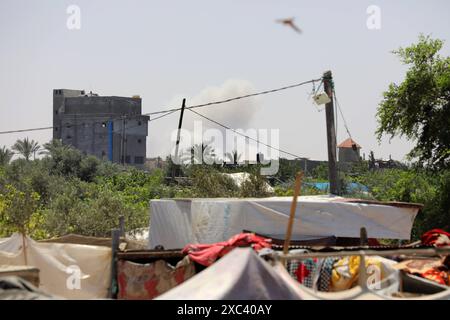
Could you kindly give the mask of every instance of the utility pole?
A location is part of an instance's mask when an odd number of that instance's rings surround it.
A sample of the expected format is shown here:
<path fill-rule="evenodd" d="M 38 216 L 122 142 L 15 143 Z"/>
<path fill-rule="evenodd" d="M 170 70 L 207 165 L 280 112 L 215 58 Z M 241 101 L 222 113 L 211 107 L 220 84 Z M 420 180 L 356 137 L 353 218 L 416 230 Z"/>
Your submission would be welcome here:
<path fill-rule="evenodd" d="M 184 112 L 186 99 L 184 98 L 182 102 L 182 104 L 179 121 L 178 128 L 176 145 L 175 152 L 175 163 L 174 163 L 178 169 L 178 165 L 180 165 L 179 156 L 179 147 L 181 131 L 183 119 Z M 172 171 L 172 175 L 174 178 L 175 174 L 175 165 L 174 168 Z"/>
<path fill-rule="evenodd" d="M 333 90 L 333 82 L 332 75 L 331 71 L 326 71 L 323 75 L 323 79 L 324 89 L 331 101 L 325 105 L 326 117 L 327 136 L 328 158 L 329 177 L 330 189 L 330 193 L 335 195 L 339 195 L 339 186 L 337 170 L 336 145 L 336 139 L 335 122 L 334 113 Z"/>

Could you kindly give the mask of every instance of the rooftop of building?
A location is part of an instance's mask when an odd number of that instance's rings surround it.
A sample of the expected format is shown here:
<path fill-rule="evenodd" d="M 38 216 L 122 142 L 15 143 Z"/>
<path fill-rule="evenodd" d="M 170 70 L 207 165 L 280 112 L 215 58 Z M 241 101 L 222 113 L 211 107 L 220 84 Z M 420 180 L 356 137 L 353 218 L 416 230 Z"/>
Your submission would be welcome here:
<path fill-rule="evenodd" d="M 345 140 L 338 145 L 338 148 L 353 148 L 353 145 L 356 145 L 356 148 L 361 148 L 361 146 L 352 139 L 350 138 L 349 138 Z"/>

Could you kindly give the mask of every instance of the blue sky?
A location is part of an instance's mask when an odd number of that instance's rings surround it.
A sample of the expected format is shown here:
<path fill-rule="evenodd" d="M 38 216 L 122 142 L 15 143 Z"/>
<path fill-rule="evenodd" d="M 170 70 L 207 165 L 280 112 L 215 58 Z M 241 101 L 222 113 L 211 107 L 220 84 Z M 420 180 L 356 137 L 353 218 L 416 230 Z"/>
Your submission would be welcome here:
<path fill-rule="evenodd" d="M 375 111 L 389 83 L 401 81 L 406 69 L 390 51 L 414 43 L 421 32 L 448 41 L 450 37 L 449 2 L 444 0 L 418 1 L 271 1 L 266 0 L 228 1 L 100 1 L 0 0 L 0 93 L 0 131 L 47 126 L 52 124 L 52 88 L 67 88 L 91 90 L 103 95 L 142 95 L 144 113 L 179 106 L 184 96 L 190 104 L 238 93 L 265 90 L 320 77 L 325 70 L 332 70 L 338 98 L 353 137 L 362 147 L 366 156 L 372 149 L 377 157 L 391 157 L 402 160 L 412 144 L 402 139 L 384 140 L 379 146 L 374 134 L 376 127 Z M 319 111 L 308 98 L 311 85 L 235 104 L 226 110 L 207 110 L 205 114 L 232 127 L 280 129 L 280 148 L 313 159 L 326 159 L 325 113 Z M 165 155 L 171 148 L 170 133 L 177 126 L 178 118 L 175 114 L 149 124 L 147 156 Z M 10 146 L 16 139 L 28 136 L 43 143 L 50 139 L 51 131 L 0 135 L 0 145 Z M 81 30 L 68 30 L 66 8 L 73 3 L 81 8 Z M 377 5 L 381 10 L 381 30 L 369 30 L 366 25 L 368 5 Z M 304 32 L 300 35 L 273 21 L 292 16 Z M 347 137 L 342 120 L 338 120 L 338 142 Z M 192 127 L 193 115 L 188 114 L 185 121 L 187 129 Z M 450 47 L 447 42 L 442 53 L 448 56 Z"/>

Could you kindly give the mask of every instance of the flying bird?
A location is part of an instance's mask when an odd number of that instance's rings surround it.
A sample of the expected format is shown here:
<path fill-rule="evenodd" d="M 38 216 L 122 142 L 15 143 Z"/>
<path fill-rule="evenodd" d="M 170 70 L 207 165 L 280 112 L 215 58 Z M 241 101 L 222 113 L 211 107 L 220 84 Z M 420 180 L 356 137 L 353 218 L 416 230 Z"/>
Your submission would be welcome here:
<path fill-rule="evenodd" d="M 294 22 L 294 18 L 288 18 L 286 19 L 280 19 L 275 21 L 278 23 L 280 23 L 286 26 L 288 26 L 292 28 L 292 29 L 298 33 L 302 33 L 302 30 L 296 26 Z"/>

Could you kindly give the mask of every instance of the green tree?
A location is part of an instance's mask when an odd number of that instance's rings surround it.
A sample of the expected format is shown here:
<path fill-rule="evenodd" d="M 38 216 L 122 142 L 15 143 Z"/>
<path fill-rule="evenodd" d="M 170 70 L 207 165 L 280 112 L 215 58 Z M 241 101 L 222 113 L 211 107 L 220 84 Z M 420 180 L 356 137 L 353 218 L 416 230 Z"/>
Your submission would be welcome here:
<path fill-rule="evenodd" d="M 4 146 L 0 149 L 0 166 L 4 166 L 8 164 L 12 158 L 13 154 L 9 149 Z"/>
<path fill-rule="evenodd" d="M 33 191 L 31 187 L 27 184 L 24 184 L 20 186 L 14 186 L 9 184 L 5 186 L 0 194 L 0 202 L 2 203 L 0 206 L 0 236 L 7 236 L 14 232 L 19 232 L 23 234 L 29 234 L 33 236 L 33 234 L 39 226 L 35 223 L 37 215 L 40 215 L 39 208 L 39 194 Z"/>
<path fill-rule="evenodd" d="M 394 52 L 404 64 L 410 66 L 403 82 L 399 84 L 391 83 L 388 90 L 384 93 L 384 97 L 377 110 L 378 126 L 376 133 L 380 142 L 383 135 L 398 136 L 404 136 L 416 143 L 414 148 L 409 152 L 409 157 L 429 166 L 440 168 L 449 167 L 450 161 L 450 57 L 441 57 L 438 53 L 443 45 L 443 41 L 420 35 L 418 43 L 405 48 L 401 48 Z"/>
<path fill-rule="evenodd" d="M 51 141 L 44 144 L 43 145 L 44 150 L 40 152 L 40 154 L 47 155 L 54 158 L 58 157 L 58 153 L 59 154 L 65 150 L 67 150 L 68 146 L 64 145 L 60 139 L 52 139 Z"/>
<path fill-rule="evenodd" d="M 17 140 L 15 144 L 13 145 L 12 149 L 21 155 L 28 161 L 29 161 L 31 157 L 32 155 L 34 159 L 37 151 L 38 152 L 40 148 L 39 144 L 35 141 L 33 140 L 29 140 L 28 137 L 26 138 L 21 140 Z"/>
<path fill-rule="evenodd" d="M 313 169 L 312 173 L 312 177 L 318 180 L 323 181 L 328 181 L 329 176 L 328 173 L 328 163 L 322 163 Z"/>

